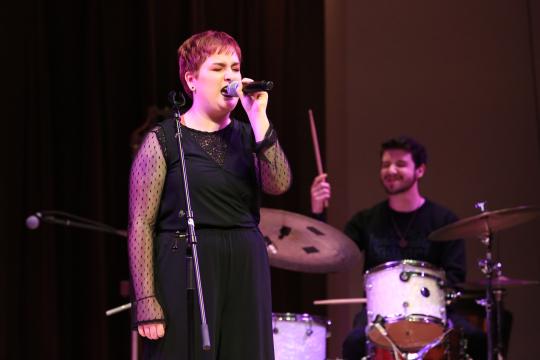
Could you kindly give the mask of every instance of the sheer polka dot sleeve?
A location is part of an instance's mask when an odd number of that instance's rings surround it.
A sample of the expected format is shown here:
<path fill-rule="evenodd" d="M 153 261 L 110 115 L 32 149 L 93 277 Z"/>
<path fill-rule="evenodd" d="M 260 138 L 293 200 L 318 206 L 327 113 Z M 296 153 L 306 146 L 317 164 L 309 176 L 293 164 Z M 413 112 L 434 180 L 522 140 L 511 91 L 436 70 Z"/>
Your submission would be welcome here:
<path fill-rule="evenodd" d="M 277 195 L 284 193 L 289 189 L 292 177 L 290 167 L 286 157 L 276 138 L 273 144 L 266 148 L 261 150 L 258 154 L 258 163 L 263 191 L 268 194 Z"/>
<path fill-rule="evenodd" d="M 165 180 L 166 170 L 166 163 L 155 132 L 150 132 L 144 140 L 132 164 L 130 176 L 129 191 L 129 210 L 128 241 L 129 263 L 135 298 L 134 304 L 137 324 L 152 322 L 164 322 L 163 311 L 155 296 L 153 254 L 153 231 L 159 208 L 159 203 Z"/>

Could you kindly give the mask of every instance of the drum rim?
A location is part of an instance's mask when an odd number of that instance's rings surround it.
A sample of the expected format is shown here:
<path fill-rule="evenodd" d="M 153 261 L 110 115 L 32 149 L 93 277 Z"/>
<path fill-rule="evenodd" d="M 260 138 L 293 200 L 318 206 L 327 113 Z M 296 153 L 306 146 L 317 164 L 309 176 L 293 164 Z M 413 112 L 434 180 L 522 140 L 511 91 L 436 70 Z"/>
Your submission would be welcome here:
<path fill-rule="evenodd" d="M 389 261 L 378 265 L 368 270 L 366 270 L 364 274 L 367 275 L 387 269 L 396 267 L 400 265 L 410 265 L 429 269 L 444 273 L 444 270 L 426 261 L 407 259 L 399 260 Z"/>
<path fill-rule="evenodd" d="M 402 321 L 426 323 L 440 325 L 445 329 L 447 326 L 447 320 L 432 315 L 418 314 L 411 314 L 406 316 L 392 317 L 393 318 L 384 317 L 385 323 L 394 324 Z M 367 328 L 371 327 L 368 324 Z"/>
<path fill-rule="evenodd" d="M 302 322 L 313 322 L 325 326 L 329 325 L 327 320 L 323 316 L 313 315 L 306 313 L 301 313 L 281 312 L 283 313 L 276 312 L 272 312 L 272 321 L 279 321 Z"/>

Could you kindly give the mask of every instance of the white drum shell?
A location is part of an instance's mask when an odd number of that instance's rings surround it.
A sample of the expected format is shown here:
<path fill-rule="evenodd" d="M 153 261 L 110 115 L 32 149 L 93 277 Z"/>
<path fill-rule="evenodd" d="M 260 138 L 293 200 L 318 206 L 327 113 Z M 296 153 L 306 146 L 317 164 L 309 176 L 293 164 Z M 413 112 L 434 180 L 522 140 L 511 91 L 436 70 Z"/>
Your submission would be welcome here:
<path fill-rule="evenodd" d="M 425 321 L 429 319 L 439 322 L 444 326 L 447 322 L 445 305 L 446 297 L 445 288 L 441 286 L 445 279 L 445 275 L 443 271 L 437 269 L 426 263 L 408 260 L 404 261 L 387 263 L 366 273 L 365 282 L 365 287 L 367 299 L 367 313 L 369 324 L 373 321 L 377 315 L 383 316 L 387 322 L 394 322 L 402 320 L 415 321 L 414 318 L 421 318 Z M 404 271 L 410 274 L 408 281 L 403 281 L 400 276 Z"/>
<path fill-rule="evenodd" d="M 276 360 L 322 360 L 326 359 L 326 351 L 327 331 L 326 324 L 320 318 L 304 314 L 298 314 L 284 313 L 282 314 L 273 314 L 273 334 L 275 357 Z"/>

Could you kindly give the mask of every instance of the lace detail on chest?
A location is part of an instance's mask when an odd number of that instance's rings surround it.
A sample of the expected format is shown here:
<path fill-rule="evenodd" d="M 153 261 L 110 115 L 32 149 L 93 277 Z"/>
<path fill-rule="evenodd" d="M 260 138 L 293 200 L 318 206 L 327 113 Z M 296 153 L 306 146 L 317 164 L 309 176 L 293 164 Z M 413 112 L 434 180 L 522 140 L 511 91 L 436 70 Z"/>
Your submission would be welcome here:
<path fill-rule="evenodd" d="M 221 166 L 224 166 L 226 154 L 228 149 L 228 140 L 232 126 L 230 125 L 222 129 L 214 132 L 206 132 L 188 128 L 184 126 L 183 129 L 187 130 L 189 134 L 211 159 Z"/>

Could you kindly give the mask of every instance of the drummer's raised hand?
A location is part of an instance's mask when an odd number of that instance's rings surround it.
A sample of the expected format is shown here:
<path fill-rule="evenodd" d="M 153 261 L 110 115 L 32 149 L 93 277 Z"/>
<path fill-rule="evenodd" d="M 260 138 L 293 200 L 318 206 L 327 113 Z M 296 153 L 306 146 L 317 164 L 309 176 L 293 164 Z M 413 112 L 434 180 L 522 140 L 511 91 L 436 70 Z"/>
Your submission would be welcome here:
<path fill-rule="evenodd" d="M 328 202 L 331 197 L 331 188 L 330 184 L 326 180 L 327 176 L 326 172 L 315 177 L 311 186 L 311 209 L 313 214 L 319 214 L 323 212 L 324 208 L 328 206 Z"/>

